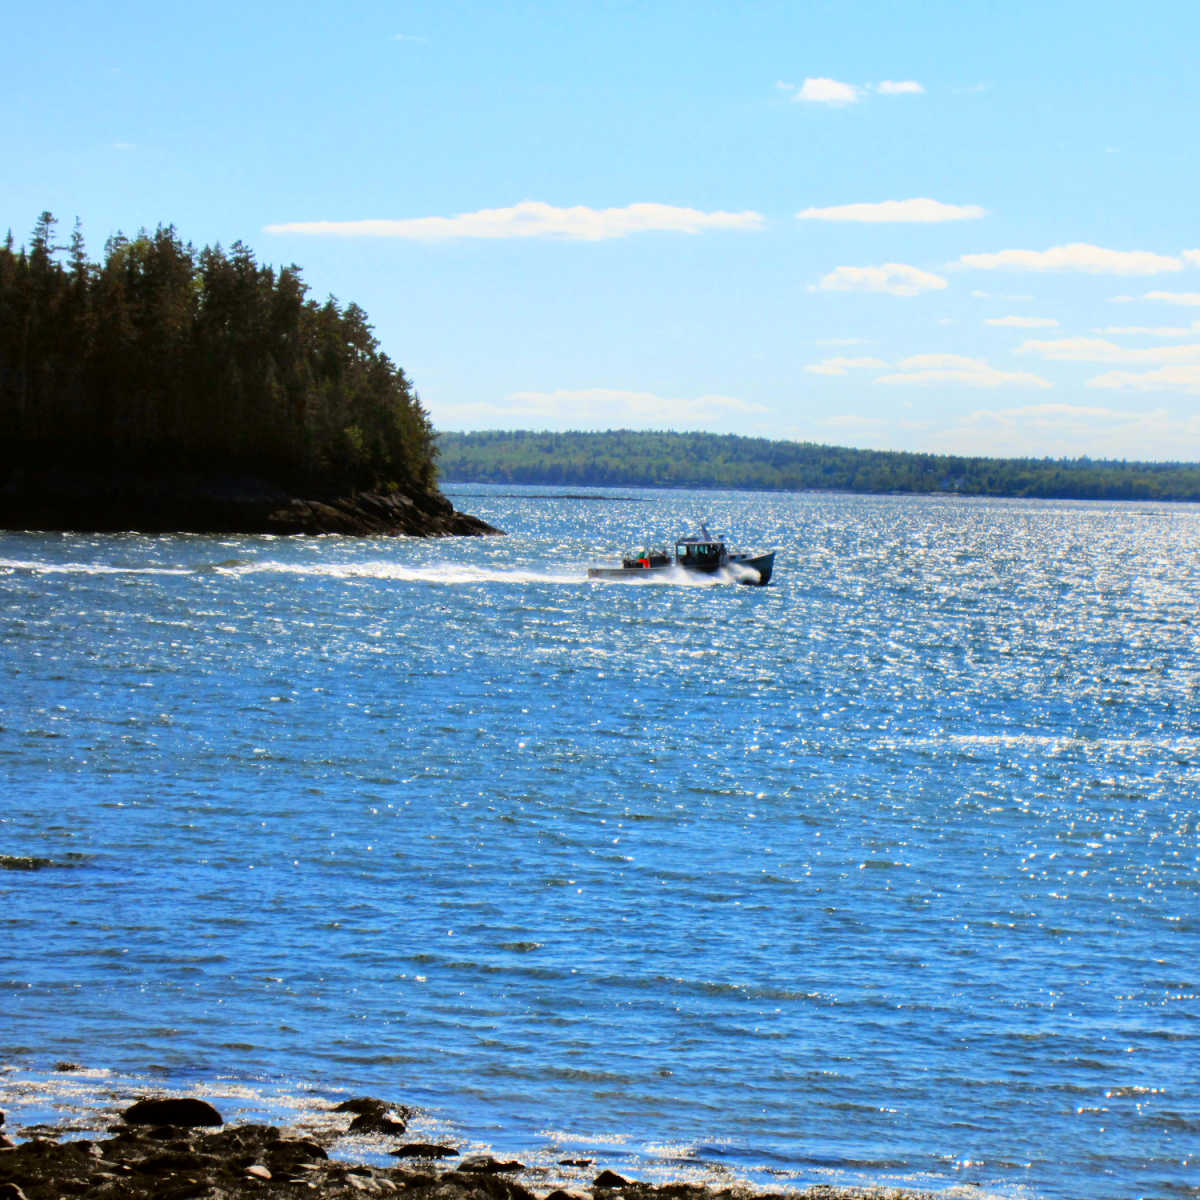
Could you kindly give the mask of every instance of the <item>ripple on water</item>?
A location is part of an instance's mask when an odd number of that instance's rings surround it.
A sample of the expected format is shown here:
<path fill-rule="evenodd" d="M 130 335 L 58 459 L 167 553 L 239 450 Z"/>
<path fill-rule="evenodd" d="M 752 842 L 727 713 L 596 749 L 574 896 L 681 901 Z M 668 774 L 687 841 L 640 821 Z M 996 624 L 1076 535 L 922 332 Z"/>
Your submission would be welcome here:
<path fill-rule="evenodd" d="M 1198 509 L 916 499 L 669 493 L 594 504 L 496 495 L 481 510 L 511 535 L 482 541 L 0 537 L 0 762 L 7 798 L 0 820 L 0 921 L 15 968 L 0 983 L 0 1054 L 32 1064 L 67 1056 L 181 1086 L 215 1087 L 222 1073 L 257 1093 L 245 1110 L 282 1102 L 288 1080 L 398 1095 L 509 1154 L 606 1153 L 631 1171 L 772 1182 L 981 1183 L 1011 1197 L 1187 1196 L 1200 1094 L 1190 1068 L 1197 1039 L 1200 746 L 1194 727 Z M 746 542 L 779 548 L 777 579 L 769 589 L 594 586 L 584 570 L 647 535 L 673 536 L 701 510 Z M 44 1077 L 29 1107 L 69 1110 L 73 1100 Z"/>

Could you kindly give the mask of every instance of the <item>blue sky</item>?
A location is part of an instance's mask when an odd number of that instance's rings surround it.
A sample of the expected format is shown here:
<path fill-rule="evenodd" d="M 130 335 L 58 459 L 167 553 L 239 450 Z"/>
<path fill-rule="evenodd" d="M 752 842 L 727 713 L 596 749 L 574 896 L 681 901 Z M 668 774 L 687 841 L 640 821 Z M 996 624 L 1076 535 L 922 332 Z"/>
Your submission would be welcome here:
<path fill-rule="evenodd" d="M 51 18 L 28 5 L 6 14 L 0 225 L 24 242 L 43 208 L 60 217 L 63 240 L 78 215 L 94 258 L 110 233 L 171 223 L 195 245 L 243 240 L 270 264 L 299 263 L 314 295 L 360 303 L 384 348 L 411 376 L 438 429 L 674 427 L 866 447 L 972 453 L 1200 460 L 1199 4 L 1087 2 L 595 3 L 210 3 L 186 8 L 117 1 L 57 5 Z"/>

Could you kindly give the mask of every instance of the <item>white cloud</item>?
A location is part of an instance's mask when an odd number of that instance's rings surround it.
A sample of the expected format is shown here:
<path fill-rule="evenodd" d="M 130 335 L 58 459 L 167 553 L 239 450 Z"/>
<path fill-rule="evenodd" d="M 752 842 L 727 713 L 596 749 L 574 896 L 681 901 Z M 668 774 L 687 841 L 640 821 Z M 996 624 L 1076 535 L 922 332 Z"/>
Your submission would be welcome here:
<path fill-rule="evenodd" d="M 811 290 L 826 291 L 847 291 L 879 293 L 908 297 L 943 289 L 948 285 L 944 278 L 909 265 L 896 263 L 885 263 L 880 266 L 864 267 L 841 266 L 829 273 Z"/>
<path fill-rule="evenodd" d="M 1143 392 L 1164 391 L 1200 394 L 1200 363 L 1189 363 L 1163 366 L 1147 372 L 1112 371 L 1089 380 L 1086 385 L 1091 388 Z M 1192 435 L 1200 434 L 1200 417 L 1192 419 Z"/>
<path fill-rule="evenodd" d="M 878 377 L 876 383 L 909 385 L 948 382 L 980 388 L 995 388 L 1013 386 L 1048 388 L 1053 385 L 1036 375 L 1023 372 L 1006 372 L 991 366 L 984 360 L 953 354 L 925 354 L 910 356 L 900 362 L 896 373 Z"/>
<path fill-rule="evenodd" d="M 1143 299 L 1153 301 L 1158 301 L 1180 306 L 1196 307 L 1200 305 L 1200 293 L 1182 293 L 1162 291 L 1152 291 L 1144 294 Z"/>
<path fill-rule="evenodd" d="M 1182 257 L 1187 261 L 1189 265 L 1196 266 L 1200 266 L 1200 250 L 1185 250 L 1181 252 Z"/>
<path fill-rule="evenodd" d="M 1045 341 L 1041 340 L 1028 340 L 1016 349 L 1016 353 L 1036 355 L 1043 358 L 1060 361 L 1159 364 L 1200 362 L 1200 345 L 1160 346 L 1145 348 L 1124 347 L 1102 338 L 1077 337 Z"/>
<path fill-rule="evenodd" d="M 1196 322 L 1190 327 L 1155 327 L 1133 326 L 1110 326 L 1095 330 L 1097 334 L 1115 336 L 1146 336 L 1172 338 L 1192 336 L 1200 322 Z"/>
<path fill-rule="evenodd" d="M 1055 246 L 1045 251 L 1021 250 L 1014 249 L 996 252 L 963 255 L 955 264 L 969 268 L 991 270 L 1018 270 L 1048 272 L 1072 271 L 1096 274 L 1147 275 L 1181 270 L 1182 264 L 1179 258 L 1145 251 L 1119 251 L 1082 243 Z"/>
<path fill-rule="evenodd" d="M 985 324 L 998 327 L 1025 328 L 1055 327 L 1059 326 L 1059 321 L 1053 318 L 1035 317 L 1025 317 L 1013 315 L 997 318 L 986 318 Z"/>
<path fill-rule="evenodd" d="M 399 219 L 293 222 L 265 226 L 264 232 L 278 234 L 327 235 L 347 237 L 376 237 L 431 241 L 466 238 L 483 239 L 538 238 L 585 241 L 598 241 L 651 232 L 696 233 L 707 230 L 759 230 L 766 224 L 758 212 L 709 212 L 654 203 L 637 203 L 621 208 L 597 209 L 584 206 L 558 207 L 536 201 L 525 201 L 508 208 L 482 210 L 449 217 L 428 217 Z"/>
<path fill-rule="evenodd" d="M 819 103 L 840 106 L 856 103 L 865 97 L 864 89 L 856 85 L 824 77 L 807 77 L 799 88 L 794 90 L 793 100 L 797 102 Z"/>
<path fill-rule="evenodd" d="M 987 210 L 975 205 L 953 205 L 926 198 L 913 198 L 907 200 L 857 203 L 823 208 L 808 208 L 796 214 L 797 219 L 873 223 L 932 223 L 983 218 Z"/>
<path fill-rule="evenodd" d="M 707 429 L 716 426 L 732 428 L 748 417 L 767 413 L 765 406 L 728 396 L 711 394 L 694 397 L 665 397 L 655 393 L 603 388 L 584 388 L 544 392 L 530 391 L 512 393 L 499 402 L 456 405 L 431 406 L 431 414 L 439 428 L 515 428 L 604 430 L 609 428 L 674 429 Z"/>
<path fill-rule="evenodd" d="M 801 86 L 780 81 L 776 86 L 781 89 L 792 93 L 792 101 L 842 106 L 858 103 L 873 92 L 880 95 L 904 95 L 923 94 L 925 89 L 919 82 L 911 80 L 899 81 L 886 80 L 879 83 L 862 85 L 841 81 L 826 77 L 806 77 Z"/>
<path fill-rule="evenodd" d="M 860 357 L 856 358 L 837 356 L 818 363 L 808 365 L 803 369 L 807 372 L 815 374 L 845 376 L 851 369 L 885 368 L 889 365 L 885 361 L 871 357 Z"/>

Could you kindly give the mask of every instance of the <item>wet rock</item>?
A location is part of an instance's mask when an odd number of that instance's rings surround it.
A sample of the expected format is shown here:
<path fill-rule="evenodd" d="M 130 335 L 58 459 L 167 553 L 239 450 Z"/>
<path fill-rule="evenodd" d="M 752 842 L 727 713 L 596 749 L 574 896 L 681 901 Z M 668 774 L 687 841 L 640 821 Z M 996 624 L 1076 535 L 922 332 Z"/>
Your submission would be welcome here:
<path fill-rule="evenodd" d="M 519 1172 L 525 1169 L 524 1164 L 516 1161 L 502 1162 L 490 1156 L 483 1155 L 469 1157 L 460 1164 L 459 1170 L 465 1172 L 479 1172 L 489 1174 L 503 1174 Z"/>
<path fill-rule="evenodd" d="M 356 1114 L 349 1127 L 349 1133 L 363 1134 L 402 1135 L 406 1130 L 408 1121 L 412 1115 L 411 1110 L 404 1106 L 393 1106 L 382 1100 L 371 1097 L 360 1097 L 345 1101 L 335 1107 L 334 1112 L 350 1112 Z"/>
<path fill-rule="evenodd" d="M 177 471 L 90 471 L 61 468 L 0 473 L 0 529 L 161 532 L 314 534 L 337 533 L 359 536 L 402 535 L 429 537 L 494 535 L 501 532 L 478 518 L 457 511 L 436 488 L 409 491 L 296 493 L 262 478 Z"/>
<path fill-rule="evenodd" d="M 436 1159 L 457 1156 L 459 1151 L 455 1148 L 449 1146 L 426 1143 L 409 1143 L 390 1150 L 389 1155 L 398 1158 L 415 1158 Z"/>
<path fill-rule="evenodd" d="M 443 1174 L 437 1194 L 450 1200 L 533 1200 L 533 1194 L 520 1184 L 502 1174 L 483 1171 L 469 1171 L 460 1169 Z"/>
<path fill-rule="evenodd" d="M 520 1164 L 502 1163 L 483 1155 L 476 1160 L 482 1168 L 441 1170 L 430 1163 L 376 1167 L 329 1160 L 319 1144 L 267 1125 L 228 1125 L 217 1128 L 125 1124 L 117 1126 L 113 1136 L 102 1139 L 67 1141 L 32 1139 L 0 1154 L 0 1200 L 62 1200 L 77 1196 L 90 1200 L 333 1200 L 402 1195 L 408 1200 L 536 1200 L 532 1192 L 508 1172 Z M 728 1189 L 712 1190 L 696 1185 L 633 1183 L 608 1170 L 596 1177 L 594 1193 L 600 1200 L 614 1200 L 619 1188 L 624 1200 L 747 1200 L 747 1193 Z M 816 1188 L 792 1195 L 792 1200 L 937 1200 L 932 1195 L 894 1190 Z M 545 1200 L 588 1200 L 587 1195 L 559 1189 Z M 761 1196 L 758 1200 L 785 1200 L 782 1196 Z"/>
<path fill-rule="evenodd" d="M 223 1118 L 213 1106 L 200 1099 L 184 1097 L 180 1098 L 148 1098 L 137 1102 L 122 1113 L 122 1118 L 127 1124 L 182 1127 L 218 1126 L 223 1124 Z"/>
<path fill-rule="evenodd" d="M 599 1189 L 617 1189 L 630 1186 L 631 1181 L 610 1170 L 605 1170 L 598 1175 L 593 1183 L 593 1187 Z"/>
<path fill-rule="evenodd" d="M 397 1136 L 402 1135 L 406 1132 L 407 1124 L 405 1120 L 397 1120 L 387 1115 L 363 1114 L 354 1118 L 349 1127 L 349 1132 L 356 1134 L 377 1134 Z"/>

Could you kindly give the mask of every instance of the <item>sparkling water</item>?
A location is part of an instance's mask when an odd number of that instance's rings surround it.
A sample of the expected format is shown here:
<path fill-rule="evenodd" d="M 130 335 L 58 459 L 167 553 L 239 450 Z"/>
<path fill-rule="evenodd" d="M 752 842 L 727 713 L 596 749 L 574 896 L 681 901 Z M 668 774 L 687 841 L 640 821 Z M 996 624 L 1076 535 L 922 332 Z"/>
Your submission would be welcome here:
<path fill-rule="evenodd" d="M 463 487 L 447 489 L 459 506 L 508 530 L 508 537 L 435 541 L 0 534 L 0 1061 L 0 1106 L 19 1116 L 21 1094 L 63 1059 L 167 1088 L 246 1090 L 267 1110 L 301 1089 L 378 1094 L 417 1105 L 473 1143 L 537 1159 L 584 1153 L 647 1178 L 745 1179 L 765 1186 L 876 1182 L 1057 1199 L 1195 1196 L 1200 1177 L 1200 507 L 877 497 Z M 701 518 L 748 549 L 778 549 L 772 585 L 588 582 L 585 568 L 696 529 Z"/>

